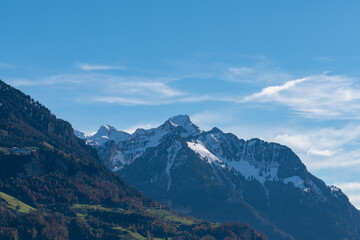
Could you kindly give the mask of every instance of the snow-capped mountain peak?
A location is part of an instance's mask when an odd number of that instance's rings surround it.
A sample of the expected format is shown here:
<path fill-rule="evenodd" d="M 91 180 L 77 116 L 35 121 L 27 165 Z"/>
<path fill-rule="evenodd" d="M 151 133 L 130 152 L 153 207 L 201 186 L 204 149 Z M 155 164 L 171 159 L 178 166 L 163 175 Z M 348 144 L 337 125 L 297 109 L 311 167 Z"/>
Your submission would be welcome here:
<path fill-rule="evenodd" d="M 92 145 L 99 146 L 110 140 L 114 141 L 116 144 L 120 142 L 129 138 L 130 134 L 127 133 L 116 129 L 116 128 L 109 125 L 102 125 L 99 129 L 98 131 L 91 135 L 85 137 L 87 144 Z"/>
<path fill-rule="evenodd" d="M 166 122 L 165 121 L 165 125 L 167 122 L 171 124 L 173 127 L 178 128 L 180 127 L 183 130 L 179 133 L 182 137 L 186 137 L 192 135 L 196 135 L 201 133 L 201 131 L 196 125 L 192 123 L 188 115 L 179 115 L 172 117 Z"/>
<path fill-rule="evenodd" d="M 97 132 L 90 136 L 91 137 L 97 137 L 101 136 L 108 135 L 111 133 L 109 132 L 117 131 L 117 129 L 116 128 L 109 125 L 102 125 Z"/>
<path fill-rule="evenodd" d="M 173 117 L 172 117 L 168 120 L 170 121 L 172 125 L 177 126 L 182 126 L 184 127 L 189 124 L 192 124 L 188 115 L 178 115 Z"/>
<path fill-rule="evenodd" d="M 138 128 L 132 135 L 125 132 L 117 130 L 116 128 L 109 125 L 102 125 L 97 132 L 91 135 L 87 136 L 76 130 L 76 135 L 80 138 L 85 139 L 87 144 L 98 148 L 98 151 L 105 152 L 110 156 L 110 165 L 113 170 L 118 170 L 127 165 L 131 164 L 136 159 L 143 155 L 148 148 L 156 147 L 163 142 L 166 137 L 173 134 L 183 138 L 187 138 L 191 136 L 197 136 L 203 132 L 196 125 L 192 123 L 188 115 L 179 115 L 170 118 L 157 128 L 147 129 Z M 105 150 L 103 150 L 111 146 L 122 150 L 120 151 L 109 152 Z M 111 139 L 116 145 L 111 145 L 105 146 Z"/>
<path fill-rule="evenodd" d="M 81 139 L 85 139 L 86 138 L 86 134 L 83 132 L 76 130 L 74 130 L 74 132 L 75 136 Z"/>

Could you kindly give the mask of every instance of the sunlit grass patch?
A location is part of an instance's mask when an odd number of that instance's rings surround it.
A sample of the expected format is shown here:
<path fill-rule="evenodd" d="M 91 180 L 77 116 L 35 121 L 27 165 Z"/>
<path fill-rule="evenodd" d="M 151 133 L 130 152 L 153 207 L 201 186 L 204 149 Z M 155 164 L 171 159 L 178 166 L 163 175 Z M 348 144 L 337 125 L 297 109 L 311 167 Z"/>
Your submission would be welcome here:
<path fill-rule="evenodd" d="M 21 213 L 28 213 L 31 211 L 29 210 L 36 211 L 36 209 L 28 205 L 13 197 L 5 193 L 1 192 L 0 193 L 0 198 L 1 198 L 7 202 L 7 207 L 11 209 L 15 210 Z"/>
<path fill-rule="evenodd" d="M 97 205 L 83 204 L 75 204 L 71 207 L 74 209 L 85 210 L 97 211 L 114 212 L 120 212 L 124 211 L 123 209 L 119 208 L 111 208 L 105 207 L 101 205 Z"/>
<path fill-rule="evenodd" d="M 44 141 L 43 144 L 44 146 L 52 150 L 56 149 L 50 144 Z"/>
<path fill-rule="evenodd" d="M 122 232 L 124 234 L 128 235 L 130 238 L 142 240 L 146 240 L 147 238 L 144 237 L 138 233 L 134 232 L 131 231 L 120 226 L 118 226 L 113 228 L 114 230 L 118 230 Z"/>
<path fill-rule="evenodd" d="M 148 208 L 146 211 L 148 214 L 156 218 L 170 222 L 180 223 L 186 225 L 191 225 L 195 224 L 195 221 L 191 219 L 184 217 L 179 216 L 173 213 L 159 209 L 156 209 Z"/>

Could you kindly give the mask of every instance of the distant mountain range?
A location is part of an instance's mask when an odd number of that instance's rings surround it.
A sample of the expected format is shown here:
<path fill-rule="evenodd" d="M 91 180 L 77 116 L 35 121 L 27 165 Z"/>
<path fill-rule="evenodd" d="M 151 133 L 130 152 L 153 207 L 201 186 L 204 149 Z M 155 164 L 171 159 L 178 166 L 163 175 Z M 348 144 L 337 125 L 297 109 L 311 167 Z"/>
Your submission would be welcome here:
<path fill-rule="evenodd" d="M 177 210 L 202 219 L 225 222 L 231 221 L 246 222 L 267 234 L 272 239 L 320 240 L 325 239 L 360 239 L 360 213 L 349 201 L 346 195 L 336 186 L 328 186 L 321 180 L 310 174 L 297 155 L 288 147 L 275 143 L 269 143 L 259 139 L 243 140 L 230 133 L 225 133 L 217 128 L 204 132 L 191 122 L 187 115 L 180 115 L 171 118 L 159 127 L 147 130 L 137 129 L 132 135 L 107 125 L 103 126 L 91 137 L 76 131 L 77 136 L 85 140 L 87 144 L 96 148 L 99 156 L 110 169 L 132 185 L 156 200 L 164 203 Z"/>
<path fill-rule="evenodd" d="M 265 240 L 266 236 L 243 224 L 221 224 L 198 220 L 194 218 L 183 217 L 171 212 L 126 183 L 122 179 L 107 168 L 98 157 L 96 151 L 74 135 L 72 127 L 68 122 L 56 118 L 47 108 L 23 93 L 0 81 L 0 239 L 35 239 L 39 240 L 48 239 L 109 239 L 232 239 Z M 114 139 L 121 138 L 121 134 L 114 134 Z"/>

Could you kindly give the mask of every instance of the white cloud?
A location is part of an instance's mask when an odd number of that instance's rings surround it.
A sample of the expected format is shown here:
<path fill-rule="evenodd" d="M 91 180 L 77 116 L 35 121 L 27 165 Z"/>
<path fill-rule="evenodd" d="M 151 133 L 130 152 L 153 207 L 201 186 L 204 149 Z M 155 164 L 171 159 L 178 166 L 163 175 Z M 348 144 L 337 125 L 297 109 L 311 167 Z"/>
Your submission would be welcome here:
<path fill-rule="evenodd" d="M 329 151 L 335 153 L 337 149 L 341 148 L 345 144 L 349 144 L 360 137 L 360 126 L 351 124 L 339 129 L 331 128 L 327 128 L 311 129 L 306 131 L 286 129 L 282 130 L 286 134 L 279 134 L 275 135 L 274 140 L 290 146 L 298 150 L 305 152 L 314 153 L 319 152 L 323 150 L 331 149 L 333 150 Z"/>
<path fill-rule="evenodd" d="M 360 119 L 360 87 L 357 80 L 346 76 L 322 74 L 310 76 L 300 79 L 289 81 L 281 85 L 272 86 L 264 88 L 259 92 L 246 97 L 241 102 L 249 102 L 253 101 L 262 102 L 275 102 L 289 107 L 305 117 L 325 119 Z"/>
<path fill-rule="evenodd" d="M 338 187 L 348 196 L 350 201 L 354 204 L 354 206 L 360 209 L 360 182 L 340 182 L 333 184 Z"/>
<path fill-rule="evenodd" d="M 78 63 L 76 64 L 79 69 L 86 71 L 90 71 L 105 70 L 126 70 L 126 68 L 122 66 L 104 65 L 94 64 Z"/>
<path fill-rule="evenodd" d="M 356 150 L 351 150 L 353 151 L 344 152 L 340 152 L 333 155 L 332 156 L 321 159 L 322 158 L 314 158 L 310 157 L 306 162 L 309 168 L 313 170 L 325 169 L 329 169 L 331 168 L 335 169 L 344 168 L 344 169 L 348 168 L 352 168 L 352 170 L 356 169 L 360 170 L 360 151 Z"/>
<path fill-rule="evenodd" d="M 346 194 L 348 197 L 350 201 L 356 208 L 360 210 L 360 192 L 357 194 Z"/>
<path fill-rule="evenodd" d="M 99 96 L 83 98 L 77 98 L 77 101 L 82 102 L 99 102 L 112 104 L 127 105 L 145 105 L 152 106 L 163 105 L 167 105 L 177 103 L 192 103 L 208 101 L 227 101 L 227 98 L 222 98 L 210 96 L 194 96 L 188 95 L 190 96 L 171 97 L 173 98 L 165 97 L 161 97 L 154 93 L 153 95 L 149 94 L 146 96 L 138 96 L 132 97 L 124 96 L 120 97 L 114 96 Z"/>
<path fill-rule="evenodd" d="M 87 75 L 81 75 L 65 74 L 62 74 L 58 75 L 54 75 L 31 80 L 27 79 L 10 79 L 8 80 L 9 84 L 13 85 L 14 86 L 46 86 L 50 85 L 69 84 L 81 84 L 91 80 L 93 76 Z"/>
<path fill-rule="evenodd" d="M 280 97 L 279 94 L 282 91 L 287 90 L 291 88 L 295 87 L 296 84 L 303 82 L 307 80 L 308 79 L 305 78 L 296 80 L 289 81 L 287 82 L 282 85 L 276 86 L 272 86 L 262 89 L 261 92 L 257 93 L 254 94 L 244 98 L 243 102 L 253 101 L 254 100 L 267 101 L 267 99 L 277 99 Z"/>
<path fill-rule="evenodd" d="M 351 192 L 356 191 L 360 191 L 360 182 L 338 182 L 340 183 L 336 183 L 335 185 L 340 188 L 344 191 Z"/>
<path fill-rule="evenodd" d="M 85 99 L 78 98 L 78 101 L 83 102 L 91 102 L 108 103 L 112 104 L 129 105 L 158 105 L 153 102 L 139 99 L 122 97 L 103 96 L 100 96 L 96 97 L 86 98 L 86 101 L 83 100 Z"/>
<path fill-rule="evenodd" d="M 307 153 L 309 154 L 321 156 L 330 157 L 334 155 L 337 151 L 335 150 L 331 150 L 327 149 L 323 150 L 313 149 L 309 149 Z"/>
<path fill-rule="evenodd" d="M 152 81 L 146 80 L 148 81 L 139 80 L 141 81 L 130 79 L 132 81 L 130 81 L 125 78 L 123 79 L 118 79 L 120 80 L 119 82 L 110 84 L 110 89 L 109 87 L 108 92 L 122 92 L 122 93 L 131 95 L 138 94 L 146 95 L 155 93 L 159 95 L 157 96 L 164 97 L 172 97 L 184 95 L 178 90 L 174 89 L 170 87 L 165 83 L 164 82 Z"/>
<path fill-rule="evenodd" d="M 271 140 L 288 146 L 294 150 L 297 154 L 301 155 L 302 159 L 311 170 L 314 170 L 330 168 L 342 168 L 353 167 L 360 168 L 360 152 L 354 146 L 353 142 L 356 142 L 360 137 L 360 125 L 350 124 L 342 128 L 337 129 L 333 128 L 328 128 L 312 129 L 304 131 L 291 129 L 284 129 L 280 131 L 285 133 L 274 133 L 273 137 Z"/>

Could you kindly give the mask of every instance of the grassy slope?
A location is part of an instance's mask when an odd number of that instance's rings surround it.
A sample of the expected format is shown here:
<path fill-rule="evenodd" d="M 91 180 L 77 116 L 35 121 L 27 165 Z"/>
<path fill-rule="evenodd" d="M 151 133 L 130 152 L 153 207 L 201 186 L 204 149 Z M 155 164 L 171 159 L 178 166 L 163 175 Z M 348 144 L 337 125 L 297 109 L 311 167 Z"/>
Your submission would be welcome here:
<path fill-rule="evenodd" d="M 84 222 L 91 222 L 92 219 L 102 216 L 102 219 L 108 219 L 104 221 L 108 228 L 107 230 L 112 232 L 113 236 L 117 236 L 120 239 L 149 239 L 146 234 L 137 232 L 136 227 L 130 226 L 124 222 L 120 221 L 112 221 L 112 219 L 121 219 L 125 216 L 137 215 L 139 212 L 128 210 L 121 208 L 108 206 L 104 206 L 99 204 L 94 205 L 88 204 L 73 204 L 72 208 L 78 220 Z M 201 226 L 201 224 L 205 224 L 212 228 L 215 228 L 221 225 L 221 224 L 202 221 L 180 216 L 174 213 L 158 208 L 146 208 L 141 214 L 150 218 L 151 218 L 166 222 L 170 225 L 174 225 L 178 227 L 185 225 L 192 229 Z M 32 211 L 37 211 L 36 209 L 9 195 L 0 191 L 0 198 L 6 202 L 6 207 L 20 214 L 28 214 Z M 173 239 L 167 236 L 166 237 L 160 238 L 152 237 L 155 239 Z"/>
<path fill-rule="evenodd" d="M 36 209 L 30 206 L 15 198 L 5 193 L 1 192 L 0 193 L 0 198 L 6 201 L 7 203 L 7 207 L 13 210 L 15 210 L 19 212 L 20 213 L 27 213 L 27 215 L 30 211 L 36 211 Z"/>

